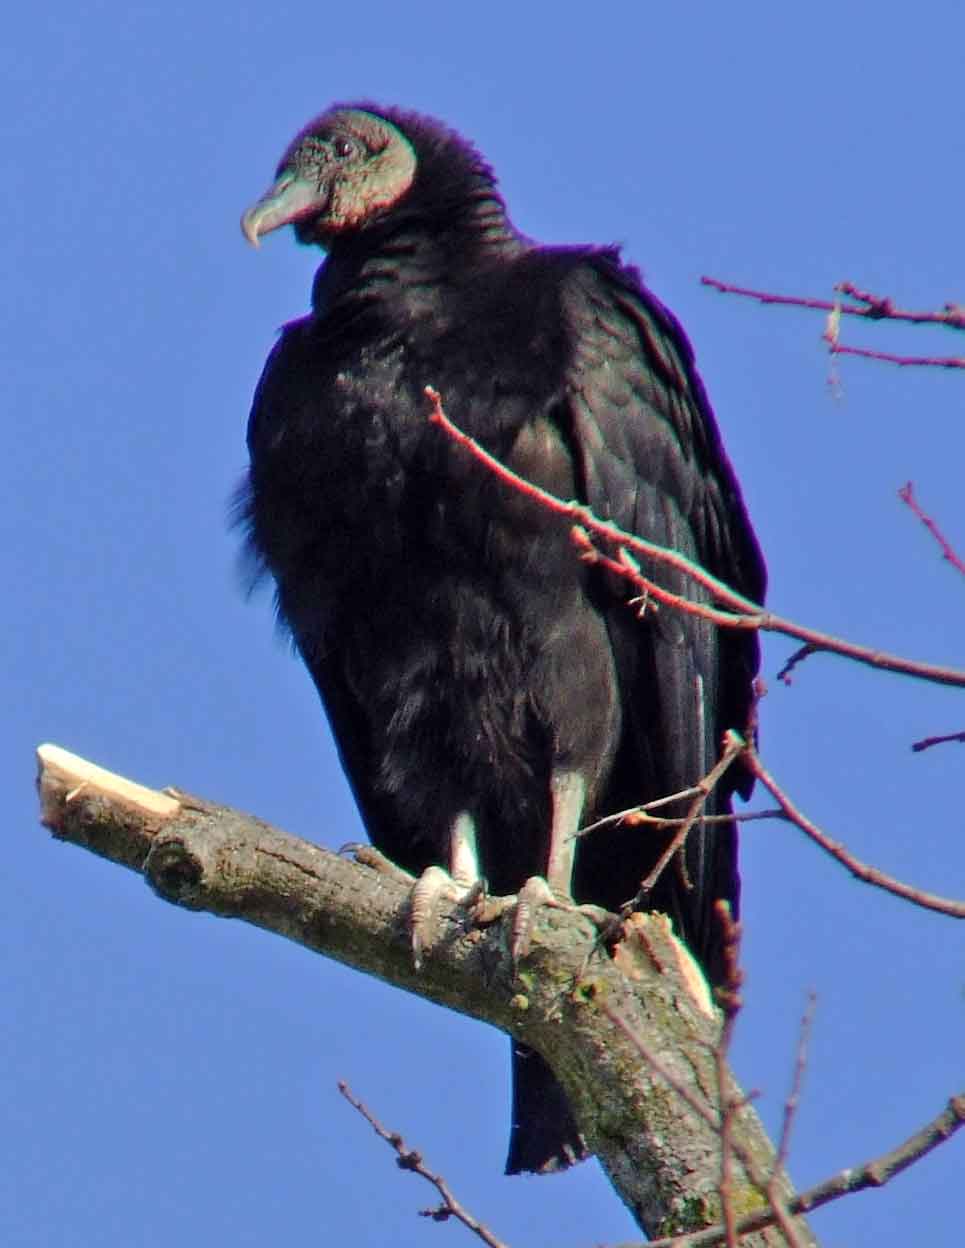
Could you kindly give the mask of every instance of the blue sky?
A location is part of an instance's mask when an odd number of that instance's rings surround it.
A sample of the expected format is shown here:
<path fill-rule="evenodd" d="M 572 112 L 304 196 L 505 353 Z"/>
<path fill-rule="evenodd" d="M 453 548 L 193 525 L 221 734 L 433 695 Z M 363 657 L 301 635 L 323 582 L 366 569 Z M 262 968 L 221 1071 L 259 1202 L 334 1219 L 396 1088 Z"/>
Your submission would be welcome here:
<path fill-rule="evenodd" d="M 962 8 L 949 2 L 916 6 L 604 3 L 581 11 L 534 4 L 442 5 L 68 4 L 58 0 L 11 13 L 0 53 L 0 112 L 5 162 L 2 335 L 5 440 L 0 531 L 8 609 L 0 748 L 8 806 L 0 1042 L 0 1239 L 8 1247 L 278 1243 L 319 1237 L 364 1244 L 456 1242 L 462 1229 L 429 1226 L 413 1214 L 432 1201 L 335 1093 L 341 1077 L 445 1173 L 460 1197 L 512 1244 L 587 1244 L 633 1238 L 634 1229 L 593 1162 L 554 1180 L 501 1177 L 509 1111 L 506 1038 L 251 929 L 163 906 L 137 877 L 49 839 L 36 822 L 33 747 L 49 739 L 148 784 L 173 784 L 227 802 L 332 847 L 358 836 L 358 821 L 307 676 L 274 636 L 267 600 L 243 601 L 224 515 L 242 465 L 249 398 L 278 324 L 304 311 L 316 257 L 279 234 L 255 255 L 236 226 L 296 128 L 332 100 L 367 97 L 435 113 L 471 137 L 497 168 L 515 223 L 542 241 L 618 241 L 687 326 L 769 561 L 774 609 L 851 638 L 936 662 L 961 663 L 963 586 L 895 495 L 907 479 L 962 550 L 965 375 L 842 362 L 842 398 L 830 396 L 818 317 L 717 297 L 698 286 L 700 273 L 783 291 L 822 295 L 844 277 L 918 307 L 965 299 L 961 91 Z M 965 965 L 961 927 L 856 883 L 788 828 L 765 823 L 743 837 L 746 1000 L 734 1061 L 770 1126 L 778 1123 L 807 989 L 819 994 L 812 1053 L 790 1164 L 800 1186 L 891 1147 L 937 1112 L 963 1081 Z M 911 740 L 965 727 L 962 696 L 825 658 L 811 659 L 788 690 L 773 680 L 789 645 L 768 642 L 762 744 L 765 761 L 809 812 L 862 858 L 928 889 L 965 895 L 959 746 L 912 755 Z M 955 1243 L 964 1144 L 957 1140 L 883 1191 L 850 1199 L 814 1219 L 829 1243 Z M 963 354 L 961 335 L 846 325 L 847 340 L 891 349 Z"/>

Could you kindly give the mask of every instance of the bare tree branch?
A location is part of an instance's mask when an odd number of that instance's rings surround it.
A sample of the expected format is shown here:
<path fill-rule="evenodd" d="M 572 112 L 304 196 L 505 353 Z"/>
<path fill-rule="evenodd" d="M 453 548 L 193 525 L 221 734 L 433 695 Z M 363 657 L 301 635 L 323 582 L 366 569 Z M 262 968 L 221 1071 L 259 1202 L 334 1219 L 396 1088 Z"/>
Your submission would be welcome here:
<path fill-rule="evenodd" d="M 722 293 L 755 299 L 761 303 L 826 311 L 828 316 L 822 338 L 827 344 L 832 355 L 850 355 L 891 363 L 903 367 L 938 367 L 948 369 L 965 369 L 965 357 L 912 356 L 844 345 L 839 342 L 840 320 L 843 314 L 870 320 L 890 320 L 913 324 L 937 325 L 957 330 L 965 329 L 965 314 L 960 305 L 949 303 L 939 312 L 918 312 L 897 308 L 890 298 L 869 293 L 846 281 L 836 284 L 835 289 L 843 295 L 858 300 L 858 304 L 849 304 L 840 299 L 834 301 L 783 295 L 741 287 L 702 275 L 701 283 Z"/>
<path fill-rule="evenodd" d="M 738 1248 L 737 1218 L 733 1196 L 733 1128 L 735 1115 L 742 1098 L 735 1097 L 731 1087 L 727 1063 L 733 1034 L 742 1002 L 743 973 L 739 965 L 741 927 L 733 918 L 730 905 L 721 899 L 716 904 L 716 917 L 723 930 L 724 982 L 716 994 L 723 1011 L 724 1020 L 714 1050 L 716 1084 L 720 1117 L 721 1160 L 719 1188 L 727 1248 Z M 785 1236 L 790 1248 L 802 1248 L 793 1228 Z M 779 1163 L 776 1158 L 773 1172 L 775 1179 L 779 1172 Z"/>
<path fill-rule="evenodd" d="M 812 652 L 827 651 L 879 669 L 904 674 L 945 685 L 965 688 L 965 671 L 905 659 L 868 647 L 861 646 L 798 624 L 763 609 L 675 550 L 665 548 L 596 518 L 585 506 L 558 498 L 514 473 L 456 426 L 444 412 L 439 392 L 428 386 L 424 389 L 433 407 L 429 419 L 472 454 L 498 478 L 549 510 L 572 521 L 582 558 L 594 561 L 628 580 L 647 598 L 709 620 L 723 627 L 777 632 L 804 641 Z M 672 593 L 641 573 L 634 560 L 626 555 L 627 551 L 677 569 L 708 590 L 713 599 L 731 609 L 726 612 Z M 612 545 L 621 553 L 615 558 L 600 553 L 586 539 L 587 530 Z"/>
<path fill-rule="evenodd" d="M 401 1169 L 417 1173 L 436 1188 L 443 1203 L 435 1209 L 420 1211 L 420 1215 L 436 1221 L 445 1221 L 452 1217 L 458 1220 L 491 1248 L 509 1248 L 503 1241 L 499 1240 L 487 1226 L 476 1219 L 456 1198 L 442 1176 L 428 1169 L 418 1151 L 408 1147 L 399 1132 L 388 1131 L 363 1102 L 356 1098 L 345 1082 L 340 1080 L 338 1087 L 341 1094 L 365 1119 L 379 1136 L 393 1147 L 397 1155 L 397 1163 Z"/>
<path fill-rule="evenodd" d="M 799 1103 L 807 1061 L 807 1053 L 816 1005 L 816 995 L 811 991 L 801 1021 L 797 1052 L 791 1087 L 785 1106 L 777 1159 L 779 1165 L 786 1164 L 789 1153 L 790 1135 Z"/>
<path fill-rule="evenodd" d="M 965 369 L 965 357 L 931 356 L 913 356 L 841 344 L 826 332 L 822 336 L 828 344 L 832 355 L 846 355 L 894 364 L 900 367 L 930 367 L 946 369 Z"/>
<path fill-rule="evenodd" d="M 909 481 L 898 490 L 898 496 L 912 511 L 929 531 L 941 547 L 943 558 L 949 562 L 961 573 L 965 576 L 965 562 L 959 557 L 934 520 L 922 509 L 915 496 L 913 482 Z"/>
<path fill-rule="evenodd" d="M 921 752 L 937 745 L 953 742 L 965 743 L 965 731 L 955 733 L 929 737 L 920 740 L 913 743 L 911 747 L 913 752 Z"/>
<path fill-rule="evenodd" d="M 965 330 L 965 311 L 960 304 L 946 303 L 941 311 L 914 311 L 897 308 L 890 297 L 877 295 L 859 288 L 849 281 L 845 280 L 836 284 L 835 289 L 844 295 L 853 298 L 866 306 L 863 314 L 872 319 L 891 319 L 916 324 L 942 325 L 951 329 Z M 861 315 L 862 309 L 855 309 Z"/>
<path fill-rule="evenodd" d="M 959 919 L 965 918 L 965 901 L 946 898 L 913 887 L 857 859 L 840 843 L 831 838 L 801 812 L 786 793 L 780 787 L 762 763 L 754 747 L 749 743 L 745 743 L 744 760 L 754 774 L 778 802 L 788 819 L 792 822 L 857 878 L 922 907 Z"/>
<path fill-rule="evenodd" d="M 954 329 L 965 330 L 965 313 L 959 305 L 949 303 L 939 312 L 924 312 L 904 310 L 896 307 L 890 298 L 865 292 L 846 280 L 836 284 L 835 289 L 843 295 L 856 299 L 865 306 L 858 306 L 842 302 L 783 295 L 738 286 L 704 275 L 700 280 L 702 284 L 723 293 L 752 298 L 764 304 L 772 304 L 832 312 L 836 310 L 843 314 L 874 320 L 888 319 L 918 324 L 942 325 Z"/>
<path fill-rule="evenodd" d="M 807 1057 L 807 1051 L 816 1000 L 813 991 L 809 996 L 808 1003 L 802 1018 L 798 1046 L 790 1091 L 785 1105 L 776 1163 L 767 1186 L 767 1194 L 778 1223 L 789 1245 L 798 1246 L 797 1225 L 791 1219 L 791 1215 L 777 1181 L 778 1176 L 787 1163 L 789 1155 L 790 1137 L 795 1115 L 799 1104 Z"/>
<path fill-rule="evenodd" d="M 869 1162 L 843 1170 L 788 1202 L 788 1211 L 794 1215 L 812 1211 L 844 1196 L 873 1187 L 880 1187 L 953 1136 L 965 1123 L 965 1091 L 950 1098 L 945 1110 L 899 1146 Z M 647 1245 L 620 1244 L 619 1248 L 710 1248 L 725 1241 L 726 1230 L 721 1224 L 703 1231 L 651 1240 Z M 738 1221 L 737 1232 L 742 1236 L 760 1230 L 774 1221 L 775 1213 L 770 1210 L 751 1214 Z"/>
<path fill-rule="evenodd" d="M 742 753 L 742 744 L 737 738 L 725 740 L 721 757 L 695 787 L 695 792 L 690 806 L 679 827 L 649 874 L 641 883 L 636 896 L 631 904 L 631 908 L 639 908 L 651 893 L 670 860 L 682 850 L 689 832 L 700 816 L 706 802 L 714 788 L 736 757 Z M 634 817 L 630 815 L 627 821 L 632 822 Z"/>
<path fill-rule="evenodd" d="M 546 907 L 537 913 L 531 951 L 515 974 L 504 923 L 480 930 L 458 905 L 441 904 L 436 911 L 436 935 L 419 973 L 413 967 L 407 924 L 410 888 L 405 877 L 359 865 L 243 814 L 173 790 L 162 793 L 133 784 L 51 745 L 39 749 L 41 818 L 54 835 L 141 873 L 162 900 L 255 924 L 417 994 L 498 1027 L 542 1053 L 561 1081 L 579 1125 L 622 1199 L 647 1234 L 660 1235 L 714 1223 L 720 1213 L 718 1128 L 669 1093 L 664 1080 L 639 1059 L 638 1048 L 605 1012 L 612 1009 L 697 1101 L 713 1104 L 713 1048 L 720 1023 L 691 957 L 661 915 L 634 915 L 612 957 L 600 950 L 595 927 L 578 912 Z M 744 1103 L 733 1124 L 734 1144 L 765 1174 L 774 1165 L 774 1152 L 752 1108 Z M 740 1166 L 734 1179 L 742 1210 L 767 1204 Z M 750 1241 L 762 1248 L 767 1236 Z"/>

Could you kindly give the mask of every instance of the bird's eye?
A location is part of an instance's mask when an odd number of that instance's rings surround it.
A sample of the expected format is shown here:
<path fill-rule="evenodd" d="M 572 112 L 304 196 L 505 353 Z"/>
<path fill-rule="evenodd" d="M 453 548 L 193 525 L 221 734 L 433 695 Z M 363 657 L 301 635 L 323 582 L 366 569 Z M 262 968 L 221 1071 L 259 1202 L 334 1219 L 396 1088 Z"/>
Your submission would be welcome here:
<path fill-rule="evenodd" d="M 337 138 L 334 144 L 334 151 L 336 156 L 341 159 L 345 159 L 355 154 L 356 148 L 353 142 L 345 138 Z"/>

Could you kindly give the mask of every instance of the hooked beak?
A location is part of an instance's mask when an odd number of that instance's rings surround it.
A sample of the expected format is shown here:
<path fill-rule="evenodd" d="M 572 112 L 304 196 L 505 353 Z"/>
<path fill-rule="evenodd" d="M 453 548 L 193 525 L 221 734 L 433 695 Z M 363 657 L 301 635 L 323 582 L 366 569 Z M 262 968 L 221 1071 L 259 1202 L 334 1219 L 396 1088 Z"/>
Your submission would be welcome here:
<path fill-rule="evenodd" d="M 257 248 L 261 236 L 281 227 L 301 220 L 322 210 L 328 199 L 327 191 L 290 170 L 285 170 L 270 189 L 253 205 L 246 211 L 241 219 L 241 229 L 247 240 Z"/>

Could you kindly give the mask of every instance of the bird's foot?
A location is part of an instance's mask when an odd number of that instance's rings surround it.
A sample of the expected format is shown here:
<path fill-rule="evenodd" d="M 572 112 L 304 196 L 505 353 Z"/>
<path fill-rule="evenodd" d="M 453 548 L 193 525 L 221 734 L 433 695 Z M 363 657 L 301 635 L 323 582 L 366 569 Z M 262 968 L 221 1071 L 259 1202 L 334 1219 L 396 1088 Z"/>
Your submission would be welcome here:
<path fill-rule="evenodd" d="M 414 964 L 417 971 L 421 968 L 424 955 L 433 942 L 436 908 L 439 901 L 455 902 L 470 910 L 475 910 L 484 899 L 484 887 L 481 881 L 476 880 L 469 884 L 454 877 L 439 866 L 429 866 L 415 882 L 410 892 L 408 921 Z"/>
<path fill-rule="evenodd" d="M 436 903 L 442 900 L 461 902 L 465 907 L 475 910 L 485 901 L 484 886 L 480 880 L 469 885 L 454 878 L 441 867 L 431 865 L 418 877 L 400 867 L 375 847 L 366 843 L 349 843 L 340 848 L 340 854 L 353 856 L 355 861 L 399 882 L 409 889 L 408 925 L 415 968 L 420 970 L 426 950 L 433 942 Z"/>
<path fill-rule="evenodd" d="M 515 965 L 529 953 L 537 910 L 544 906 L 578 913 L 589 919 L 605 941 L 613 923 L 619 921 L 616 916 L 599 906 L 591 904 L 576 904 L 568 893 L 554 890 L 543 876 L 533 876 L 526 881 L 516 898 L 510 932 L 510 953 Z M 502 900 L 512 903 L 514 899 L 510 898 Z"/>

